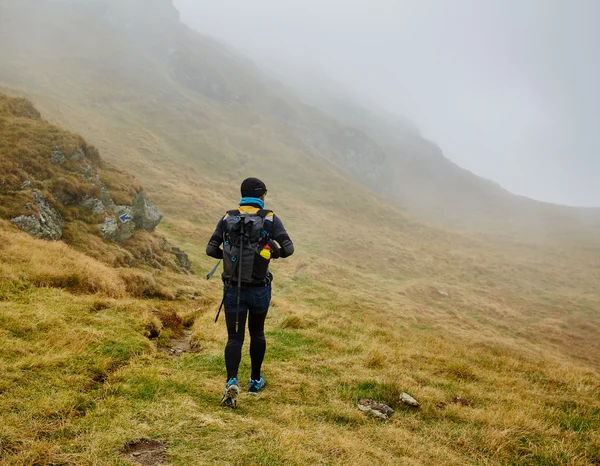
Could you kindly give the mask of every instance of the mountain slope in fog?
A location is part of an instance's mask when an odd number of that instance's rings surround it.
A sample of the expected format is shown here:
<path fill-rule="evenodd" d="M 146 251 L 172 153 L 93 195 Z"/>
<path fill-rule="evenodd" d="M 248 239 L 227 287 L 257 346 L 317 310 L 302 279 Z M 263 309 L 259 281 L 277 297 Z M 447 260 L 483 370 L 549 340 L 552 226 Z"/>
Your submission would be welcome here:
<path fill-rule="evenodd" d="M 314 92 L 308 105 L 243 57 L 219 43 L 187 28 L 180 23 L 178 13 L 168 0 L 142 2 L 98 0 L 85 2 L 30 0 L 3 6 L 0 33 L 0 80 L 33 92 L 52 89 L 53 94 L 96 107 L 106 116 L 118 105 L 129 105 L 136 118 L 144 114 L 146 128 L 159 119 L 162 130 L 170 135 L 172 144 L 187 153 L 201 135 L 211 154 L 211 165 L 222 167 L 213 157 L 230 164 L 252 164 L 293 157 L 289 170 L 296 168 L 298 158 L 322 158 L 336 170 L 348 173 L 378 193 L 397 200 L 420 215 L 439 222 L 460 225 L 484 222 L 494 225 L 526 224 L 553 230 L 556 224 L 579 226 L 582 220 L 597 225 L 600 217 L 593 209 L 566 209 L 514 196 L 496 184 L 478 177 L 452 163 L 435 144 L 422 138 L 412 124 L 395 120 L 381 113 L 366 110 L 349 99 Z"/>

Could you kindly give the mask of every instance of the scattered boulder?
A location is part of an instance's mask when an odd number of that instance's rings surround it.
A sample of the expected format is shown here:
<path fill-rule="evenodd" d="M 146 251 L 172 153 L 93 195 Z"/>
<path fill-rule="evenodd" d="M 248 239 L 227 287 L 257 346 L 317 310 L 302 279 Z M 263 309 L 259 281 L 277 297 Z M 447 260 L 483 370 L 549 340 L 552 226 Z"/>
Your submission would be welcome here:
<path fill-rule="evenodd" d="M 393 415 L 394 411 L 392 408 L 384 404 L 377 403 L 376 401 L 368 399 L 361 399 L 358 404 L 358 409 L 379 418 L 385 419 L 389 419 Z"/>
<path fill-rule="evenodd" d="M 22 230 L 31 235 L 38 238 L 52 240 L 59 240 L 63 237 L 64 227 L 64 221 L 61 214 L 50 204 L 42 194 L 36 191 L 34 194 L 34 202 L 38 209 L 39 215 L 24 216 L 24 215 L 14 218 L 10 220 Z"/>
<path fill-rule="evenodd" d="M 22 215 L 10 220 L 22 230 L 32 236 L 40 237 L 41 229 L 41 225 L 39 219 L 34 215 L 28 216 Z"/>
<path fill-rule="evenodd" d="M 133 220 L 135 223 L 137 228 L 150 232 L 154 231 L 164 216 L 157 206 L 152 203 L 147 196 L 144 191 L 140 191 L 133 200 L 132 207 Z"/>
<path fill-rule="evenodd" d="M 53 149 L 51 155 L 51 163 L 59 165 L 65 162 L 66 158 L 66 156 L 61 150 L 57 149 Z"/>
<path fill-rule="evenodd" d="M 402 393 L 400 396 L 400 401 L 405 404 L 414 407 L 419 407 L 420 403 L 415 399 L 413 397 L 406 393 Z"/>
<path fill-rule="evenodd" d="M 176 264 L 182 269 L 187 272 L 191 272 L 191 262 L 187 253 L 180 248 L 176 246 L 171 243 L 165 238 L 163 238 L 162 249 L 174 255 Z"/>
<path fill-rule="evenodd" d="M 102 237 L 110 241 L 121 243 L 125 242 L 134 235 L 135 225 L 132 221 L 123 222 L 108 216 L 102 225 L 101 223 L 99 230 Z"/>
<path fill-rule="evenodd" d="M 118 230 L 118 224 L 116 220 L 110 217 L 107 217 L 104 222 L 100 227 L 100 235 L 104 238 L 108 240 L 114 241 L 116 237 Z"/>
<path fill-rule="evenodd" d="M 187 253 L 176 246 L 173 250 L 173 252 L 175 256 L 175 260 L 178 266 L 187 271 L 191 271 L 191 262 Z"/>
<path fill-rule="evenodd" d="M 125 205 L 119 205 L 117 206 L 116 206 L 112 209 L 116 215 L 120 218 L 123 216 L 122 223 L 126 223 L 132 221 L 133 219 L 133 210 L 131 206 Z"/>
<path fill-rule="evenodd" d="M 101 199 L 104 205 L 108 210 L 112 210 L 116 208 L 116 205 L 109 192 L 108 188 L 101 182 L 99 182 L 98 188 L 99 188 L 102 194 L 102 199 Z"/>
<path fill-rule="evenodd" d="M 86 197 L 82 202 L 80 206 L 82 209 L 86 210 L 95 216 L 101 215 L 107 212 L 103 202 L 99 199 L 94 198 L 90 197 Z"/>
<path fill-rule="evenodd" d="M 128 240 L 134 236 L 136 226 L 134 222 L 130 221 L 125 221 L 125 222 L 118 220 L 119 227 L 117 236 L 116 241 L 120 243 L 124 242 Z"/>
<path fill-rule="evenodd" d="M 100 176 L 94 167 L 88 164 L 79 168 L 78 167 L 77 172 L 81 174 L 87 182 L 93 183 L 100 182 L 101 180 Z"/>

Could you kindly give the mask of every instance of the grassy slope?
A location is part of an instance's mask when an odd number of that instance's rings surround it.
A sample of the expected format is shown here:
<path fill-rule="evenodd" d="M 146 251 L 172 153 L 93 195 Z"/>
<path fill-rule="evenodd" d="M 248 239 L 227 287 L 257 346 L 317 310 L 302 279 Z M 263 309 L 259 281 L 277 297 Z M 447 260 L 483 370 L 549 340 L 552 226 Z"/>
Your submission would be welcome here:
<path fill-rule="evenodd" d="M 0 401 L 0 457 L 5 464 L 127 464 L 117 453 L 129 441 L 146 436 L 166 439 L 173 464 L 592 464 L 600 462 L 600 346 L 599 242 L 582 231 L 576 241 L 530 242 L 456 234 L 418 224 L 321 161 L 300 152 L 282 127 L 239 108 L 231 108 L 169 82 L 161 70 L 153 77 L 181 94 L 176 104 L 162 102 L 155 88 L 143 89 L 149 81 L 127 83 L 111 72 L 91 71 L 89 61 L 66 63 L 58 51 L 49 50 L 42 68 L 19 53 L 3 62 L 2 77 L 16 91 L 32 96 L 46 117 L 86 136 L 113 163 L 133 171 L 167 215 L 161 232 L 180 243 L 192 255 L 200 277 L 212 265 L 201 253 L 219 214 L 236 200 L 238 181 L 250 171 L 266 177 L 271 191 L 270 207 L 281 213 L 297 244 L 299 253 L 287 262 L 276 263 L 276 296 L 268 324 L 269 349 L 265 369 L 271 387 L 259 398 L 242 397 L 238 412 L 224 411 L 217 406 L 223 383 L 224 328 L 211 323 L 220 285 L 193 278 L 159 274 L 153 279 L 173 292 L 198 290 L 201 300 L 138 300 L 124 292 L 128 277 L 66 247 L 29 239 L 5 223 L 0 224 L 0 311 L 2 342 Z M 175 310 L 192 325 L 192 339 L 202 350 L 173 361 L 144 336 L 160 317 L 174 328 L 165 330 L 159 344 L 182 328 L 165 317 Z M 354 408 L 358 397 L 370 396 L 399 409 L 388 423 L 366 418 Z M 399 392 L 407 391 L 424 403 L 421 411 L 410 411 L 398 405 Z M 79 275 L 79 283 L 99 283 L 96 295 L 64 278 L 65 270 Z M 118 45 L 118 38 L 105 38 L 107 58 Z M 471 408 L 450 403 L 458 395 L 474 403 Z M 449 290 L 451 299 L 440 298 L 436 289 Z M 235 160 L 247 161 L 238 169 L 228 169 Z M 250 372 L 246 364 L 241 371 L 244 381 Z"/>

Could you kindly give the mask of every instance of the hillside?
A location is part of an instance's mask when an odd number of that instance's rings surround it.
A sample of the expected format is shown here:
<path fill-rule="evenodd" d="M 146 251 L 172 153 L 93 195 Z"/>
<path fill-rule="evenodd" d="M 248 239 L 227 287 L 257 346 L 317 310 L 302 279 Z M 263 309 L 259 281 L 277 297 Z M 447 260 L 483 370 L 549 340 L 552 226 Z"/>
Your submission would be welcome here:
<path fill-rule="evenodd" d="M 331 83 L 321 85 L 315 81 L 293 81 L 293 86 L 304 100 L 337 120 L 362 132 L 378 144 L 386 155 L 393 178 L 393 188 L 389 193 L 417 215 L 431 222 L 461 229 L 474 229 L 519 233 L 533 232 L 551 237 L 559 237 L 566 233 L 583 229 L 600 231 L 600 208 L 579 208 L 555 205 L 530 199 L 512 194 L 496 183 L 479 177 L 455 164 L 444 156 L 443 150 L 437 144 L 422 137 L 413 123 L 370 104 L 362 102 L 332 87 Z"/>
<path fill-rule="evenodd" d="M 119 137 L 130 137 L 122 146 L 137 146 L 135 156 L 154 160 L 162 153 L 181 153 L 185 158 L 202 147 L 203 159 L 212 161 L 202 169 L 208 174 L 227 165 L 262 164 L 261 170 L 270 175 L 265 158 L 285 164 L 290 158 L 318 157 L 331 164 L 336 171 L 348 173 L 377 192 L 399 200 L 412 212 L 436 223 L 519 231 L 526 227 L 542 233 L 554 234 L 555 229 L 577 231 L 581 225 L 591 225 L 597 230 L 600 224 L 599 209 L 568 209 L 532 201 L 512 195 L 493 183 L 479 178 L 445 158 L 441 149 L 412 130 L 388 117 L 366 110 L 349 99 L 341 100 L 326 93 L 316 93 L 307 105 L 247 60 L 225 46 L 184 27 L 179 21 L 177 12 L 168 1 L 154 1 L 135 15 L 137 2 L 27 0 L 19 3 L 4 2 L 0 46 L 7 44 L 1 55 L 0 79 L 9 85 L 27 90 L 29 97 L 38 92 L 43 111 L 44 101 L 54 95 L 61 102 L 58 122 L 70 125 L 84 135 L 98 127 L 108 129 L 111 137 L 93 141 L 104 151 L 109 143 L 116 151 Z M 124 118 L 131 127 L 126 136 L 121 134 Z M 81 106 L 94 106 L 94 115 L 81 111 Z M 163 146 L 155 155 L 158 140 Z M 294 171 L 297 167 L 293 162 L 287 169 Z M 137 135 L 134 128 L 138 126 L 144 128 Z"/>
<path fill-rule="evenodd" d="M 28 96 L 40 113 L 24 100 L 3 99 L 0 135 L 0 166 L 14 166 L 14 133 L 24 148 L 43 141 L 43 150 L 26 151 L 39 164 L 13 179 L 10 196 L 32 195 L 35 187 L 74 223 L 61 241 L 41 240 L 20 231 L 10 219 L 30 212 L 7 210 L 0 222 L 0 408 L 0 463 L 10 465 L 55 464 L 139 464 L 131 450 L 153 440 L 164 464 L 600 464 L 600 240 L 594 229 L 567 227 L 558 235 L 523 236 L 454 231 L 422 224 L 393 201 L 389 192 L 372 190 L 373 178 L 389 171 L 389 157 L 371 137 L 303 104 L 269 81 L 256 67 L 221 45 L 182 26 L 169 1 L 26 1 L 0 3 L 0 86 L 14 96 Z M 274 302 L 267 321 L 266 392 L 258 398 L 241 397 L 238 411 L 218 407 L 224 383 L 223 354 L 226 330 L 212 321 L 223 290 L 218 280 L 207 282 L 203 277 L 215 263 L 204 256 L 204 247 L 220 215 L 237 203 L 239 182 L 248 175 L 263 177 L 269 188 L 268 205 L 284 220 L 298 251 L 290 260 L 275 262 Z M 146 245 L 164 237 L 186 250 L 195 266 L 189 276 L 176 267 L 138 261 L 127 265 L 110 258 L 134 255 L 135 245 L 101 239 L 98 220 L 58 201 L 50 179 L 73 176 L 68 166 L 51 164 L 55 146 L 67 157 L 85 144 L 92 156 L 87 162 L 98 172 L 117 206 L 131 203 L 141 187 L 166 215 L 154 233 L 137 231 Z M 388 422 L 367 417 L 355 405 L 364 396 L 388 404 L 397 411 Z M 406 391 L 422 402 L 415 411 L 398 400 Z M 375 169 L 356 176 L 363 162 Z M 47 167 L 55 171 L 49 180 L 40 175 Z M 6 133 L 7 124 L 27 130 Z M 31 177 L 32 189 L 19 190 Z M 250 370 L 245 359 L 242 381 Z M 359 159 L 349 148 L 361 147 Z"/>
<path fill-rule="evenodd" d="M 149 199 L 134 177 L 105 163 L 96 148 L 87 144 L 83 138 L 66 132 L 45 122 L 30 102 L 0 93 L 0 216 L 34 237 L 50 240 L 62 240 L 90 256 L 114 266 L 135 266 L 146 265 L 156 268 L 164 267 L 176 271 L 189 270 L 189 261 L 185 253 L 170 243 L 151 234 L 163 218 L 163 214 Z"/>

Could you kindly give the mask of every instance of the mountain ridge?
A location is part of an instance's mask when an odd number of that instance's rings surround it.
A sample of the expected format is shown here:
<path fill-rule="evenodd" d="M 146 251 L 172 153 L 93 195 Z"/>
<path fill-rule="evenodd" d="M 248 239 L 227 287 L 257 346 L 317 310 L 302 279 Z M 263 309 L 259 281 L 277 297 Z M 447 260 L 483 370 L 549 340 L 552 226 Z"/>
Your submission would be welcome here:
<path fill-rule="evenodd" d="M 45 8 L 49 20 L 35 28 L 40 30 L 74 21 L 85 24 L 95 13 L 103 19 L 88 34 L 103 35 L 103 28 L 112 31 L 114 46 L 107 42 L 106 53 L 74 42 L 76 35 L 62 31 L 59 39 L 71 44 L 71 56 L 89 57 L 80 64 L 97 68 L 98 76 L 108 75 L 114 89 L 135 87 L 141 99 L 149 97 L 170 106 L 193 112 L 189 122 L 181 121 L 180 114 L 171 116 L 182 128 L 194 121 L 200 127 L 211 127 L 216 121 L 229 122 L 220 129 L 230 134 L 240 133 L 242 125 L 252 131 L 257 124 L 264 124 L 279 132 L 278 138 L 284 145 L 306 155 L 311 154 L 323 158 L 338 168 L 347 172 L 378 193 L 400 202 L 413 213 L 434 223 L 459 227 L 487 226 L 493 230 L 504 226 L 508 229 L 531 228 L 542 232 L 553 222 L 552 217 L 561 217 L 561 229 L 570 224 L 577 228 L 580 216 L 591 217 L 586 221 L 600 229 L 600 209 L 567 209 L 510 194 L 497 184 L 476 176 L 449 161 L 438 146 L 424 139 L 414 130 L 406 131 L 349 100 L 337 112 L 332 97 L 320 95 L 305 104 L 302 98 L 288 92 L 249 60 L 223 44 L 188 28 L 180 22 L 179 14 L 171 1 L 159 0 L 145 4 L 142 15 L 136 15 L 138 3 L 97 0 L 92 2 L 28 0 L 20 8 L 6 10 L 4 30 L 9 31 L 19 23 L 9 21 L 10 13 L 17 16 L 20 10 Z M 3 78 L 14 84 L 31 81 L 32 77 L 26 69 L 15 79 L 5 74 L 16 69 L 7 65 Z M 101 105 L 122 99 L 103 90 L 96 101 Z M 20 45 L 36 41 L 35 36 L 20 38 L 17 31 L 12 33 Z M 245 135 L 230 148 L 237 152 L 247 144 Z M 188 91 L 203 102 L 197 107 L 190 103 Z M 57 42 L 58 38 L 46 37 L 47 46 Z M 115 48 L 119 42 L 128 41 L 127 47 Z M 223 152 L 223 145 L 215 142 L 215 150 Z M 89 59 L 99 51 L 95 65 Z M 143 75 L 144 79 L 134 86 L 135 78 Z M 150 73 L 143 72 L 150 66 L 157 70 Z M 197 112 L 203 105 L 205 112 Z M 249 156 L 241 155 L 242 162 Z"/>

